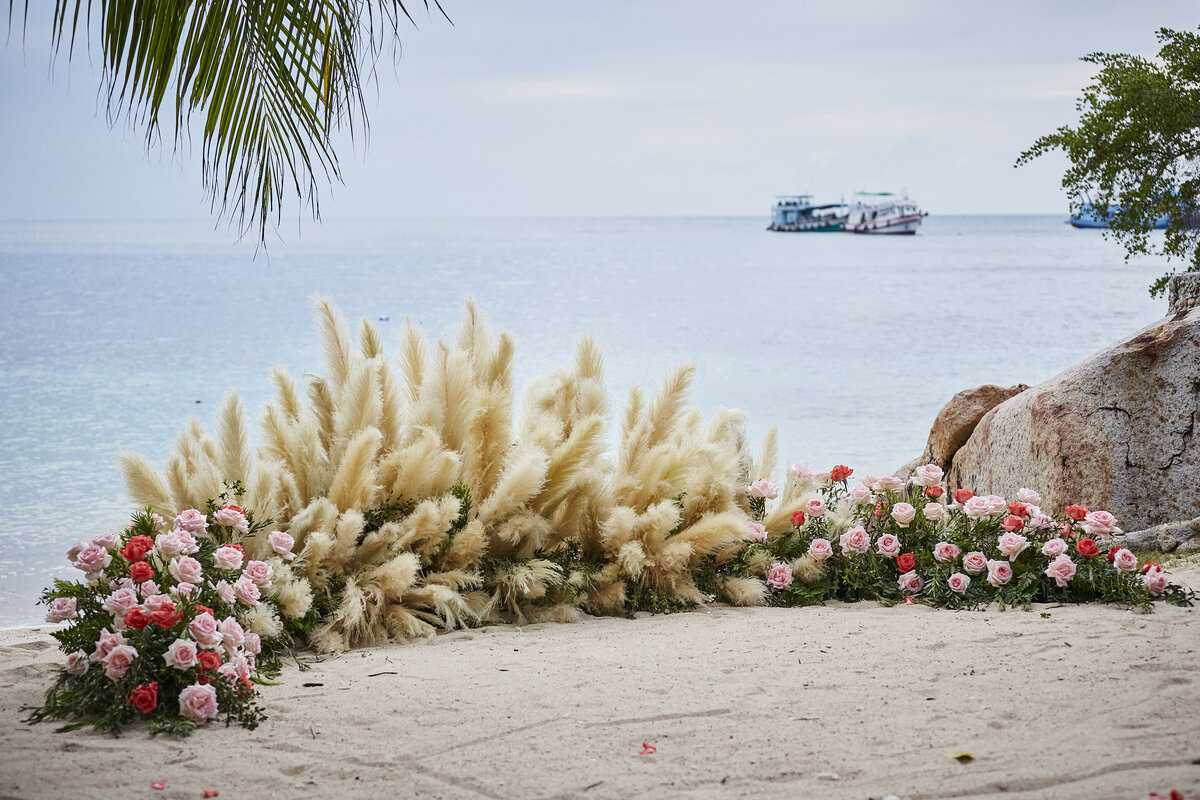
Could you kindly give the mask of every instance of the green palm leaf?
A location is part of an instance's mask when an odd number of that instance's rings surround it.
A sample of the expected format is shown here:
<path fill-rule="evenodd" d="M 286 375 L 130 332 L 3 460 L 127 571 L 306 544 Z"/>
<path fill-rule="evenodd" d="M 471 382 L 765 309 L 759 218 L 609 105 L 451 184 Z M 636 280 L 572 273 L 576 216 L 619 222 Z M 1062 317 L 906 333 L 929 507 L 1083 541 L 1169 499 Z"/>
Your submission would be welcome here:
<path fill-rule="evenodd" d="M 280 223 L 285 197 L 293 194 L 319 218 L 319 188 L 342 175 L 331 137 L 344 126 L 365 136 L 368 124 L 363 94 L 363 70 L 371 71 L 387 42 L 397 42 L 401 20 L 414 21 L 401 0 L 112 0 L 56 0 L 51 35 L 56 54 L 65 46 L 70 59 L 80 38 L 100 41 L 103 91 L 111 125 L 123 118 L 145 129 L 148 147 L 161 140 L 163 117 L 169 121 L 176 149 L 200 134 L 203 183 L 218 219 L 236 220 L 242 234 L 255 229 L 261 243 L 270 225 Z M 445 16 L 438 0 L 432 4 Z M 430 0 L 422 0 L 428 14 Z"/>

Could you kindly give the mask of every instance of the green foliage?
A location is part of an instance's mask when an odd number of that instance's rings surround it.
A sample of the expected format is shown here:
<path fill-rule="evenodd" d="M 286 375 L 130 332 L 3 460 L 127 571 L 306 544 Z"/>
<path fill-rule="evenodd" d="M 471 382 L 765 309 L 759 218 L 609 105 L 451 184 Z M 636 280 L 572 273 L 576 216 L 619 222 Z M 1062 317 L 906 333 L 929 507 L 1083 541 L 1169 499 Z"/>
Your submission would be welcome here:
<path fill-rule="evenodd" d="M 243 234 L 254 228 L 261 243 L 270 224 L 279 225 L 285 195 L 295 194 L 319 218 L 318 192 L 323 182 L 342 179 L 339 161 L 333 145 L 334 136 L 342 127 L 365 136 L 367 124 L 363 85 L 388 41 L 395 51 L 402 19 L 413 21 L 402 0 L 326 0 L 304 3 L 181 0 L 170 4 L 151 0 L 54 0 L 52 38 L 56 54 L 66 46 L 68 59 L 74 56 L 77 39 L 96 44 L 102 71 L 101 95 L 106 99 L 109 119 L 114 125 L 121 119 L 144 130 L 148 149 L 161 140 L 164 122 L 172 128 L 176 149 L 185 148 L 195 135 L 201 142 L 203 184 L 218 218 L 236 219 Z"/>
<path fill-rule="evenodd" d="M 1073 198 L 1071 207 L 1077 211 L 1088 193 L 1098 217 L 1116 211 L 1108 233 L 1124 246 L 1127 256 L 1157 253 L 1186 262 L 1186 271 L 1200 270 L 1200 231 L 1193 227 L 1200 219 L 1200 77 L 1200 35 L 1163 28 L 1156 35 L 1162 45 L 1156 59 L 1126 54 L 1091 53 L 1082 59 L 1101 68 L 1076 104 L 1081 117 L 1077 126 L 1063 126 L 1036 141 L 1017 161 L 1018 166 L 1053 150 L 1062 150 L 1071 162 L 1061 184 Z M 1171 220 L 1161 247 L 1152 243 L 1148 235 L 1155 221 L 1165 215 Z M 1151 286 L 1151 295 L 1161 294 L 1170 276 L 1166 274 Z"/>

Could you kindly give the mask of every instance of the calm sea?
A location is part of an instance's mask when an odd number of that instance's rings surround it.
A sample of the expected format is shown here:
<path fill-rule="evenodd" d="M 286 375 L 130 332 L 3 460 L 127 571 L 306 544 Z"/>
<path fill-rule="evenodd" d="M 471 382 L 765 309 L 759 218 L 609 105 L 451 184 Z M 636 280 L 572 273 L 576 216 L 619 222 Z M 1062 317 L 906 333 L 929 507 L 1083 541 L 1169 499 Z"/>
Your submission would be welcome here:
<path fill-rule="evenodd" d="M 269 369 L 278 364 L 297 374 L 321 369 L 309 297 L 316 292 L 332 297 L 350 320 L 376 319 L 391 343 L 405 316 L 418 320 L 430 338 L 455 331 L 465 296 L 475 297 L 493 325 L 514 333 L 521 381 L 569 363 L 577 335 L 593 334 L 606 353 L 608 382 L 616 411 L 632 384 L 653 385 L 666 368 L 684 359 L 698 365 L 693 400 L 706 412 L 722 405 L 746 411 L 755 438 L 777 422 L 783 458 L 823 469 L 842 462 L 862 472 L 887 473 L 920 452 L 936 410 L 957 390 L 985 383 L 1037 383 L 1164 314 L 1166 301 L 1149 299 L 1146 286 L 1163 268 L 1157 262 L 1124 263 L 1120 249 L 1094 231 L 1075 231 L 1058 216 L 932 216 L 915 237 L 767 233 L 765 217 L 341 221 L 306 227 L 302 239 L 272 245 L 267 259 L 203 223 L 0 223 L 0 625 L 35 624 L 43 616 L 31 603 L 52 576 L 70 574 L 63 553 L 72 542 L 121 525 L 130 511 L 114 456 L 134 450 L 161 464 L 176 434 L 192 416 L 211 428 L 221 396 L 235 386 L 254 413 L 269 396 Z"/>

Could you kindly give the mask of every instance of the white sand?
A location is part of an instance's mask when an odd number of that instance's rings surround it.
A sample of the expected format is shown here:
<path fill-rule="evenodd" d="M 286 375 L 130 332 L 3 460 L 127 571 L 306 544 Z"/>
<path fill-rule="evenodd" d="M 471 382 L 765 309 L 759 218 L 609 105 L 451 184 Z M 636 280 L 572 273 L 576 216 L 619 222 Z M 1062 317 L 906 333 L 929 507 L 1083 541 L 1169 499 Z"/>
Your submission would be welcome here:
<path fill-rule="evenodd" d="M 1031 612 L 951 612 L 863 603 L 804 609 L 741 609 L 713 607 L 686 614 L 458 632 L 419 643 L 348 653 L 282 676 L 282 685 L 261 691 L 269 720 L 256 731 L 211 726 L 186 740 L 152 739 L 139 727 L 118 739 L 85 730 L 55 735 L 52 724 L 24 725 L 19 707 L 40 699 L 61 656 L 44 631 L 0 632 L 0 798 L 199 798 L 209 788 L 226 798 L 544 798 L 717 797 L 856 798 L 1141 798 L 1175 789 L 1200 798 L 1200 610 L 1159 606 L 1149 615 L 1103 606 L 1040 607 Z M 1200 586 L 1200 570 L 1192 566 L 1173 577 Z M 964 764 L 945 755 L 957 749 L 973 753 L 975 760 Z M 643 740 L 658 752 L 641 756 Z"/>

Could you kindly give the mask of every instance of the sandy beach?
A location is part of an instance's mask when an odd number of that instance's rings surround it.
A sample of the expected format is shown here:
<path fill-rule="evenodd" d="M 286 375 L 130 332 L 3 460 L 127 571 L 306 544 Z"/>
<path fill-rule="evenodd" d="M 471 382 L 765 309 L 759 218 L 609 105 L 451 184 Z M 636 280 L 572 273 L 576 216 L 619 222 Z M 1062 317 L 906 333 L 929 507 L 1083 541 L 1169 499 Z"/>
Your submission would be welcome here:
<path fill-rule="evenodd" d="M 201 798 L 208 789 L 225 798 L 419 797 L 424 798 L 685 797 L 916 798 L 1146 798 L 1151 791 L 1200 796 L 1200 611 L 1159 605 L 1151 615 L 1103 606 L 1037 607 L 1032 611 L 957 612 L 864 603 L 803 609 L 741 609 L 715 606 L 684 614 L 460 631 L 421 642 L 347 653 L 316 662 L 306 671 L 286 669 L 279 684 L 261 691 L 269 720 L 256 731 L 210 726 L 186 740 L 152 739 L 136 726 L 119 739 L 84 730 L 56 735 L 51 724 L 24 725 L 21 707 L 41 697 L 61 656 L 44 630 L 0 632 L 0 796 L 7 798 Z M 1196 559 L 1173 571 L 1179 581 L 1200 586 Z M 956 750 L 974 755 L 964 763 L 947 755 Z"/>

